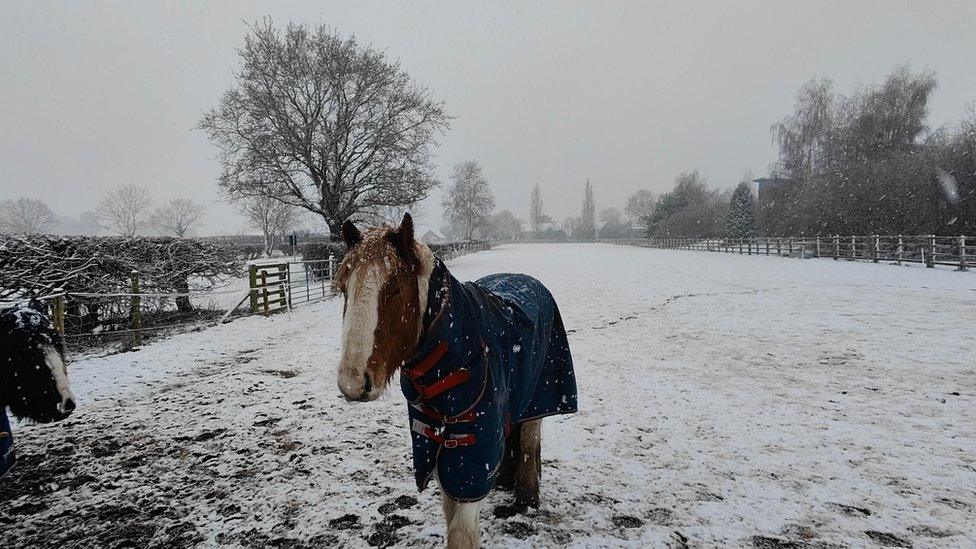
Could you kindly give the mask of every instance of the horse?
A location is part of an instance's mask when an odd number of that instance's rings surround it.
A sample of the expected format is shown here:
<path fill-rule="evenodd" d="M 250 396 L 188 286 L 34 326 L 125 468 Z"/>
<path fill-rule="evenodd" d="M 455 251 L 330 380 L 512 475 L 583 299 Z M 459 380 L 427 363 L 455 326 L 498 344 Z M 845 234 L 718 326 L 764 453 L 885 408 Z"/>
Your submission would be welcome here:
<path fill-rule="evenodd" d="M 63 339 L 37 301 L 33 301 L 26 306 L 15 306 L 0 310 L 0 377 L 0 477 L 12 467 L 16 459 L 13 447 L 13 437 L 6 411 L 8 407 L 15 417 L 41 423 L 48 423 L 61 420 L 69 416 L 76 406 L 68 381 Z"/>
<path fill-rule="evenodd" d="M 333 280 L 333 290 L 344 297 L 341 355 L 337 373 L 339 390 L 348 402 L 363 402 L 378 399 L 399 370 L 401 391 L 406 398 L 416 484 L 421 493 L 435 475 L 440 487 L 449 548 L 480 547 L 478 520 L 482 499 L 495 487 L 514 490 L 514 507 L 508 508 L 509 515 L 539 505 L 539 484 L 541 473 L 541 420 L 546 416 L 577 412 L 577 393 L 572 358 L 559 310 L 550 292 L 537 279 L 521 274 L 498 274 L 461 284 L 427 246 L 415 239 L 412 217 L 407 213 L 398 227 L 372 227 L 361 233 L 351 221 L 344 222 L 342 231 L 347 250 Z"/>

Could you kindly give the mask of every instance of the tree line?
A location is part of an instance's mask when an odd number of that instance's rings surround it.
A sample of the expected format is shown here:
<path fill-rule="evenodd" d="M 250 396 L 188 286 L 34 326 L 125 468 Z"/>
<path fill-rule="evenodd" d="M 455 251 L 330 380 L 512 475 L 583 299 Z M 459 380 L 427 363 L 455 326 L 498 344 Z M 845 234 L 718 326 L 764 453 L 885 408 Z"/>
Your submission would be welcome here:
<path fill-rule="evenodd" d="M 933 129 L 928 126 L 929 101 L 938 84 L 933 73 L 898 67 L 882 81 L 845 95 L 836 92 L 830 78 L 815 78 L 800 88 L 793 112 L 771 126 L 771 134 L 779 155 L 768 178 L 760 178 L 758 197 L 753 192 L 749 173 L 731 192 L 712 189 L 696 171 L 677 176 L 674 189 L 649 202 L 636 196 L 631 199 L 649 206 L 637 216 L 648 236 L 717 237 L 858 234 L 930 234 L 951 235 L 976 233 L 976 107 L 970 105 L 967 115 L 957 124 Z"/>

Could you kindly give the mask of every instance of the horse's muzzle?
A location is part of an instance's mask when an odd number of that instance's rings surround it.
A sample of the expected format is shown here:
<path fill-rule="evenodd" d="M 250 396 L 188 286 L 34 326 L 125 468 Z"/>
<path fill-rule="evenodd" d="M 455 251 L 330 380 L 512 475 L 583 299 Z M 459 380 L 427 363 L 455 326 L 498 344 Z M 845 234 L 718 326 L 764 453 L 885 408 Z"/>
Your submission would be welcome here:
<path fill-rule="evenodd" d="M 340 374 L 339 381 L 339 389 L 347 401 L 364 402 L 374 399 L 371 394 L 373 385 L 369 374 L 364 372 L 359 379 L 355 374 L 345 375 Z"/>

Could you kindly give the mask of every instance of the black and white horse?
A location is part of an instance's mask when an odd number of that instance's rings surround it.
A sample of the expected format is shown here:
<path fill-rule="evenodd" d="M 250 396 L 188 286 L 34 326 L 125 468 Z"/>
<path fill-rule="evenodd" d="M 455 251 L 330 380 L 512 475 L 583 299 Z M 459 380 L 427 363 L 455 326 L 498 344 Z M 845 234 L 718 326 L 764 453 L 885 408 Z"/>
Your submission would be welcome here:
<path fill-rule="evenodd" d="M 62 336 L 55 329 L 50 319 L 35 301 L 28 305 L 0 309 L 0 405 L 0 474 L 5 473 L 4 463 L 9 468 L 13 461 L 12 436 L 6 413 L 7 407 L 15 417 L 41 423 L 57 421 L 68 417 L 75 408 L 75 400 L 69 386 Z"/>

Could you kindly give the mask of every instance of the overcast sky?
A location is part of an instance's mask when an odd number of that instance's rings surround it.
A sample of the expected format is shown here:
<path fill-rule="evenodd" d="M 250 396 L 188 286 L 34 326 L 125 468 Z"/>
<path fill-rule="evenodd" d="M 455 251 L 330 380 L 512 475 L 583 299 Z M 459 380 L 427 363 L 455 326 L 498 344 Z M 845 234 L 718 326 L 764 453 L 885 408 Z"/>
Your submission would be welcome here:
<path fill-rule="evenodd" d="M 830 75 L 841 92 L 880 79 L 900 63 L 935 70 L 939 84 L 931 105 L 930 121 L 933 126 L 956 122 L 976 96 L 974 1 L 650 2 L 329 2 L 27 2 L 0 1 L 0 197 L 42 197 L 57 213 L 75 216 L 93 208 L 104 190 L 129 183 L 150 187 L 158 203 L 179 196 L 191 197 L 210 206 L 204 233 L 234 233 L 245 224 L 217 193 L 215 150 L 193 126 L 231 84 L 247 23 L 270 14 L 277 22 L 325 23 L 388 52 L 420 83 L 427 85 L 457 118 L 437 149 L 438 173 L 445 182 L 453 164 L 469 158 L 480 162 L 497 196 L 498 206 L 526 219 L 530 187 L 540 184 L 546 211 L 558 219 L 578 213 L 585 179 L 593 181 L 598 208 L 619 207 L 637 188 L 666 192 L 679 172 L 698 169 L 714 187 L 733 186 L 747 169 L 761 176 L 775 158 L 768 126 L 790 112 L 797 89 L 814 75 Z M 440 227 L 439 192 L 429 199 L 423 225 Z"/>

